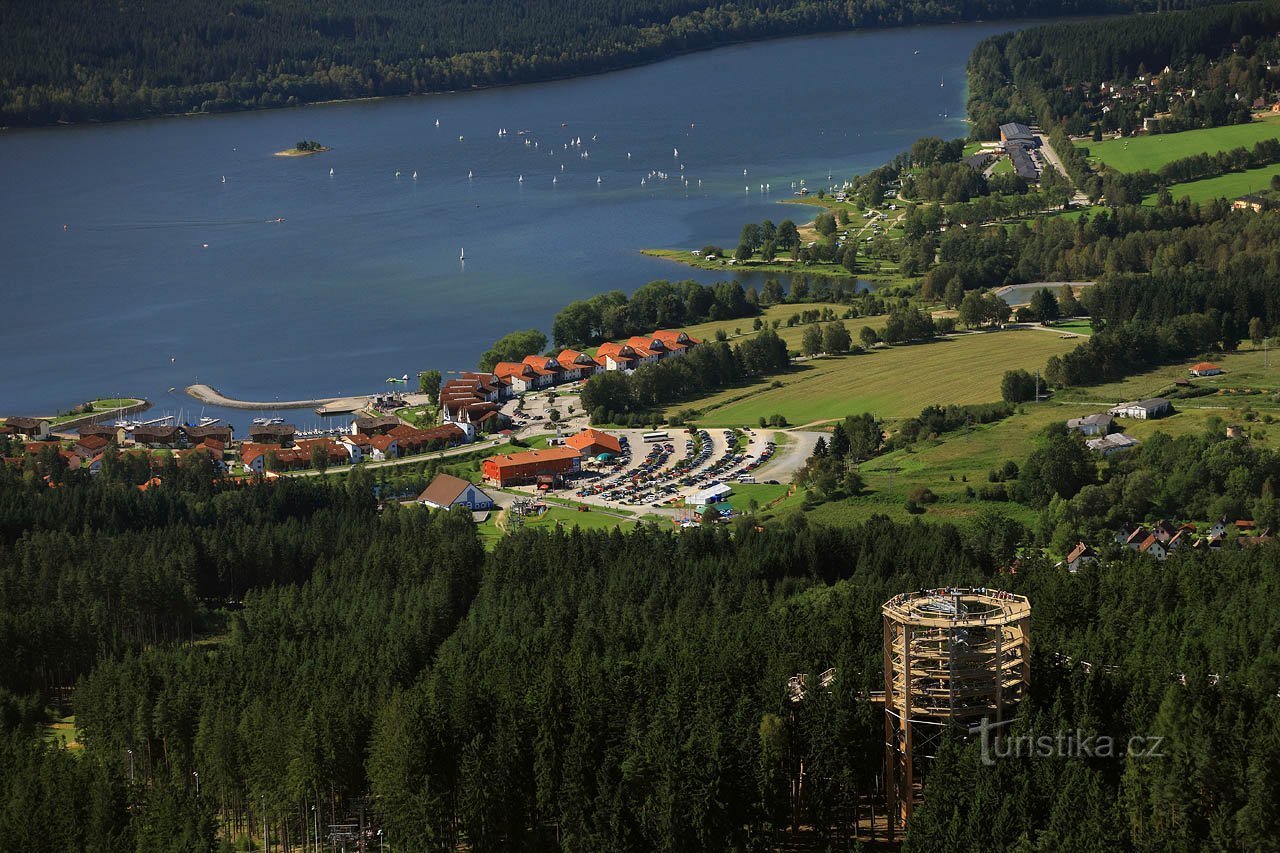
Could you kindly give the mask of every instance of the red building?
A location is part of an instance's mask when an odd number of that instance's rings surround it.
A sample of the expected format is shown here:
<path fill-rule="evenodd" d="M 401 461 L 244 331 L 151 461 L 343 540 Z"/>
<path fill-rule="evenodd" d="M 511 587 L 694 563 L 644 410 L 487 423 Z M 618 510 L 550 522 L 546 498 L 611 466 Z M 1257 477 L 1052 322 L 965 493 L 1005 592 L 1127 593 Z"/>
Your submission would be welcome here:
<path fill-rule="evenodd" d="M 545 477 L 557 480 L 580 470 L 580 452 L 570 447 L 554 447 L 511 454 L 499 455 L 487 458 L 481 464 L 481 471 L 486 481 L 501 486 L 531 483 Z"/>

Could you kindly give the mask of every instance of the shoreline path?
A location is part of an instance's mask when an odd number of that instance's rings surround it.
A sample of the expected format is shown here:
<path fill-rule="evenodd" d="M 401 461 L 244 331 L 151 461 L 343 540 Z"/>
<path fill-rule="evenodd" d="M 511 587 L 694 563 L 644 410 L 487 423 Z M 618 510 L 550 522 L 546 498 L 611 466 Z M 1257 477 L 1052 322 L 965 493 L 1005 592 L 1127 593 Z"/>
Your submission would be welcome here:
<path fill-rule="evenodd" d="M 185 388 L 186 393 L 202 403 L 229 408 L 252 410 L 264 410 L 310 408 L 341 403 L 350 403 L 355 408 L 361 408 L 374 398 L 367 396 L 345 397 L 332 397 L 304 400 L 282 401 L 247 401 L 228 398 L 216 389 L 206 384 L 195 384 Z"/>

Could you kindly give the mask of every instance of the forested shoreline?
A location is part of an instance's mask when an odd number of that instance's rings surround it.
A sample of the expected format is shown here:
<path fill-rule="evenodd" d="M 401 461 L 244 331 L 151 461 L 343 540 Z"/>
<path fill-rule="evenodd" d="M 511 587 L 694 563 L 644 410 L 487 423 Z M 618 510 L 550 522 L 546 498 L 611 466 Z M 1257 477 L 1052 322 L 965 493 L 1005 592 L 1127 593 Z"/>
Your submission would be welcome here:
<path fill-rule="evenodd" d="M 321 101 L 431 93 L 554 79 L 613 70 L 731 43 L 822 32 L 997 18 L 1100 14 L 1201 6 L 1207 0 L 1038 0 L 1029 4 L 1010 4 L 1001 0 L 871 2 L 845 3 L 827 0 L 717 4 L 696 0 L 595 0 L 566 5 L 544 0 L 529 3 L 495 0 L 458 7 L 449 0 L 418 3 L 362 1 L 337 9 L 288 0 L 268 5 L 236 0 L 163 4 L 148 0 L 105 6 L 61 0 L 39 0 L 0 8 L 0 126 L 45 125 L 290 106 Z"/>

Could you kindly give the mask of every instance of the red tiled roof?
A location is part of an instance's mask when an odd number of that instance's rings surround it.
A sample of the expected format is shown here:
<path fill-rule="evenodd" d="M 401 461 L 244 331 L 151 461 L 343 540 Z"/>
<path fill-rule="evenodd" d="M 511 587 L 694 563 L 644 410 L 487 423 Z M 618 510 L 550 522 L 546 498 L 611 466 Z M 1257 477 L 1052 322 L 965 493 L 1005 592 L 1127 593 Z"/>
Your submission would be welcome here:
<path fill-rule="evenodd" d="M 587 428 L 565 440 L 567 445 L 580 451 L 584 451 L 589 447 L 597 447 L 603 449 L 596 452 L 610 452 L 616 454 L 621 453 L 621 445 L 617 438 L 607 433 L 590 428 Z"/>
<path fill-rule="evenodd" d="M 497 455 L 484 460 L 499 469 L 539 462 L 577 458 L 581 456 L 578 450 L 568 447 L 552 447 L 554 448 L 538 449 L 511 454 Z"/>
<path fill-rule="evenodd" d="M 95 451 L 107 446 L 109 440 L 101 435 L 89 435 L 81 437 L 76 443 L 80 447 L 86 450 Z"/>
<path fill-rule="evenodd" d="M 1207 362 L 1201 362 L 1196 364 L 1191 368 L 1193 371 L 1216 370 L 1220 369 L 1219 365 Z"/>
<path fill-rule="evenodd" d="M 507 377 L 514 376 L 525 377 L 533 375 L 532 369 L 526 364 L 522 362 L 500 362 L 494 366 L 494 373 L 500 377 Z"/>
<path fill-rule="evenodd" d="M 397 440 L 395 436 L 389 435 L 381 435 L 372 437 L 367 443 L 372 445 L 376 449 L 385 453 Z"/>

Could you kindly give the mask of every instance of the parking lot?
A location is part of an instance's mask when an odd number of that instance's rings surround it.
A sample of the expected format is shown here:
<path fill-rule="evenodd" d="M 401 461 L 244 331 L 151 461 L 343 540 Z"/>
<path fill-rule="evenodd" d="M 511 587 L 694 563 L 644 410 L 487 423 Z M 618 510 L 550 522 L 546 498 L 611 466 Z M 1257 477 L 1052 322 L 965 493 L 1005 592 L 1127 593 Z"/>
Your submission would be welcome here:
<path fill-rule="evenodd" d="M 754 481 L 754 471 L 771 459 L 776 451 L 771 431 L 708 429 L 694 431 L 670 429 L 660 430 L 666 438 L 645 441 L 645 430 L 613 430 L 623 444 L 623 453 L 616 459 L 608 461 L 586 461 L 582 475 L 575 479 L 568 491 L 576 500 L 605 507 L 674 515 L 687 514 L 686 499 L 705 489 L 724 483 L 730 485 Z"/>

